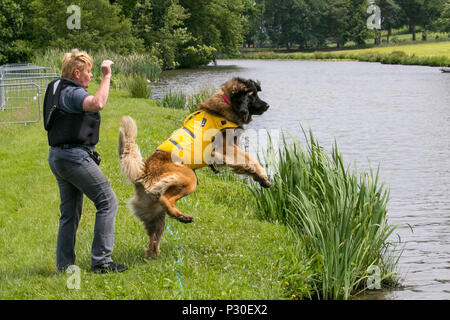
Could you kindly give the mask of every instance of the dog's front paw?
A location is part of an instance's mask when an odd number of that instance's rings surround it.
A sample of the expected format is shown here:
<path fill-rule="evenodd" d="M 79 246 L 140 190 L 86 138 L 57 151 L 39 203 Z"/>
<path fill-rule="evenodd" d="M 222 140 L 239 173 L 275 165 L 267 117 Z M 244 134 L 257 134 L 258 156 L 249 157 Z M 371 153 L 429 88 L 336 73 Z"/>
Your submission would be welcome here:
<path fill-rule="evenodd" d="M 272 183 L 267 179 L 263 180 L 260 183 L 261 186 L 265 188 L 269 188 L 272 187 Z"/>
<path fill-rule="evenodd" d="M 191 216 L 185 215 L 181 215 L 177 217 L 177 220 L 183 223 L 190 223 L 194 221 L 194 218 Z"/>

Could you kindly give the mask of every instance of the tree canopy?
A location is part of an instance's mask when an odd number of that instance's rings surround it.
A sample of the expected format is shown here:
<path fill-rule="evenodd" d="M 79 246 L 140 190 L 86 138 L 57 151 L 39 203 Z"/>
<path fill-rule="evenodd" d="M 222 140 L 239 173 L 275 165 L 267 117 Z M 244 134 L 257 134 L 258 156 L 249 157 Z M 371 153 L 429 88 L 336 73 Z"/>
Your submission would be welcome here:
<path fill-rule="evenodd" d="M 319 0 L 35 0 L 0 0 L 0 63 L 26 61 L 38 50 L 53 48 L 64 50 L 76 47 L 90 51 L 109 50 L 121 54 L 149 52 L 161 62 L 163 69 L 169 69 L 206 64 L 221 55 L 234 56 L 242 46 L 277 47 L 307 49 L 319 49 L 333 42 L 340 48 L 350 41 L 361 47 L 366 46 L 366 39 L 380 37 L 380 31 L 370 31 L 367 26 L 369 3 L 375 3 L 381 10 L 383 30 L 388 30 L 388 36 L 393 28 L 408 26 L 414 41 L 418 27 L 422 32 L 422 39 L 426 39 L 428 31 L 450 32 L 450 0 L 372 0 Z M 71 18 L 70 4 L 80 8 L 80 28 L 69 28 L 68 22 Z"/>

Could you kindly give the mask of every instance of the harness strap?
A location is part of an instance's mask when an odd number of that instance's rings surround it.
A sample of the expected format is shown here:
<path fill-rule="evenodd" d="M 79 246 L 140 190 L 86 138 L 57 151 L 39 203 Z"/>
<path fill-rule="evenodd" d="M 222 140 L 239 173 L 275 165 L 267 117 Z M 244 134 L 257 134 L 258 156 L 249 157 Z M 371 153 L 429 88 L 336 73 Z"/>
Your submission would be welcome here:
<path fill-rule="evenodd" d="M 198 111 L 194 112 L 187 116 L 184 122 L 183 121 L 183 126 L 187 125 L 185 124 L 187 123 L 194 117 L 200 113 L 205 111 L 198 110 L 200 111 Z"/>
<path fill-rule="evenodd" d="M 211 163 L 208 164 L 209 167 L 216 175 L 220 173 L 218 169 Z"/>

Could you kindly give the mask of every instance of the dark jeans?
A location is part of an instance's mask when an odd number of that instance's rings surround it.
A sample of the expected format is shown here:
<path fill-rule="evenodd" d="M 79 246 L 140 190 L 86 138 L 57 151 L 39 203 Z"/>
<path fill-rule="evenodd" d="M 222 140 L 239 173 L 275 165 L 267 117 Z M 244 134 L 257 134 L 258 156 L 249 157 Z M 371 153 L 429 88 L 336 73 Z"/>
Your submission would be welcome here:
<path fill-rule="evenodd" d="M 75 244 L 77 227 L 82 214 L 83 193 L 94 203 L 97 210 L 95 221 L 92 249 L 91 265 L 95 266 L 112 261 L 111 256 L 113 250 L 115 221 L 117 209 L 117 198 L 107 179 L 86 151 L 80 148 L 64 149 L 52 147 L 49 152 L 49 165 L 58 183 L 61 198 L 59 228 L 57 241 L 56 262 L 58 270 L 62 270 L 75 263 Z"/>

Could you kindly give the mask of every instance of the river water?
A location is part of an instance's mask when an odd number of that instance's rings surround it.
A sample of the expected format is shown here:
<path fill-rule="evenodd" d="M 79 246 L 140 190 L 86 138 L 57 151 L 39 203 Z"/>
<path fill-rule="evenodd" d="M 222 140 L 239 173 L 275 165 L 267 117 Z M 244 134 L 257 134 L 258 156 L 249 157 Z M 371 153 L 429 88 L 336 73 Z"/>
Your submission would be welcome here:
<path fill-rule="evenodd" d="M 390 200 L 388 204 L 388 218 L 390 223 L 396 225 L 395 238 L 400 235 L 403 251 L 398 267 L 400 287 L 394 290 L 372 292 L 365 298 L 374 299 L 450 299 L 450 74 L 441 73 L 438 68 L 417 66 L 384 65 L 377 63 L 321 61 L 234 60 L 219 60 L 217 65 L 193 70 L 172 71 L 163 73 L 160 82 L 153 87 L 153 97 L 158 98 L 168 91 L 182 91 L 186 94 L 196 93 L 204 86 L 218 87 L 235 76 L 260 80 L 262 87 L 261 97 L 271 105 L 270 109 L 251 123 L 248 129 L 289 130 L 303 142 L 303 135 L 300 124 L 305 128 L 310 127 L 321 145 L 330 151 L 335 139 L 346 163 L 356 163 L 359 171 L 380 167 L 380 179 L 390 187 Z"/>

